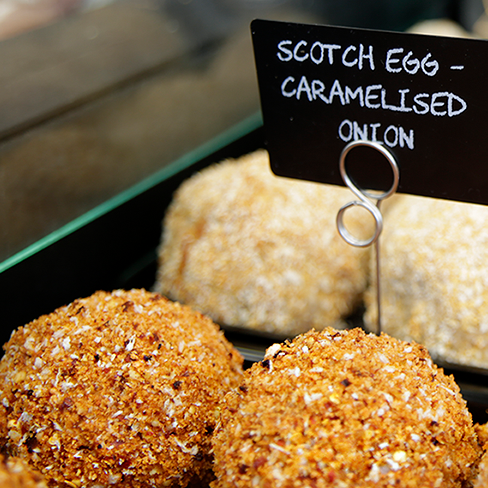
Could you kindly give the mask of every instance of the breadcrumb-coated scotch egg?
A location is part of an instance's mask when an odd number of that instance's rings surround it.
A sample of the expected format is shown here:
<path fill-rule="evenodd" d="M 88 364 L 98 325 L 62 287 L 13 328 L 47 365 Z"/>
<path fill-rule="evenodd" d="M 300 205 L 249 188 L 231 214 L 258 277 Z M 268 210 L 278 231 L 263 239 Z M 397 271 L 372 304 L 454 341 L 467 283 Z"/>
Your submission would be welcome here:
<path fill-rule="evenodd" d="M 241 327 L 289 337 L 313 328 L 319 329 L 327 325 L 337 327 L 359 304 L 367 284 L 369 250 L 350 246 L 340 236 L 336 227 L 336 216 L 341 206 L 353 199 L 353 194 L 346 188 L 278 177 L 272 174 L 267 151 L 260 150 L 247 155 L 215 164 L 186 180 L 177 191 L 165 217 L 159 254 L 160 262 L 155 290 L 171 298 L 195 307 L 223 325 Z M 368 214 L 357 207 L 346 213 L 346 224 L 353 235 L 363 238 L 373 234 L 373 221 Z"/>
<path fill-rule="evenodd" d="M 488 368 L 488 250 L 488 208 L 485 206 L 400 194 L 385 217 L 384 230 L 381 239 L 381 315 L 382 327 L 385 332 L 402 340 L 415 341 L 427 347 L 433 358 L 438 361 L 484 368 Z M 366 309 L 365 324 L 368 329 L 375 330 L 377 313 L 375 287 L 371 286 L 365 296 Z M 376 279 L 373 272 L 372 283 Z"/>
<path fill-rule="evenodd" d="M 6 410 L 7 430 L 1 433 L 9 449 L 46 475 L 50 486 L 97 487 L 115 485 L 119 487 L 185 486 L 196 480 L 205 479 L 211 470 L 210 439 L 215 426 L 218 406 L 224 394 L 242 379 L 242 358 L 210 319 L 186 307 L 144 290 L 98 292 L 87 298 L 77 300 L 16 330 L 4 348 L 5 354 L 0 363 L 0 408 Z"/>
<path fill-rule="evenodd" d="M 22 459 L 14 457 L 6 458 L 2 455 L 0 455 L 0 486 L 3 488 L 47 488 L 47 483 L 44 477 L 41 473 L 31 467 Z"/>
<path fill-rule="evenodd" d="M 212 488 L 246 488 L 259 486 L 287 488 L 322 487 L 460 487 L 473 476 L 481 452 L 470 414 L 455 382 L 433 363 L 426 349 L 415 343 L 407 343 L 385 335 L 375 336 L 358 329 L 339 331 L 329 328 L 321 332 L 311 331 L 283 344 L 275 344 L 268 349 L 263 361 L 255 364 L 245 372 L 244 380 L 238 389 L 226 395 L 219 425 L 212 441 L 215 460 L 216 480 L 211 484 Z"/>

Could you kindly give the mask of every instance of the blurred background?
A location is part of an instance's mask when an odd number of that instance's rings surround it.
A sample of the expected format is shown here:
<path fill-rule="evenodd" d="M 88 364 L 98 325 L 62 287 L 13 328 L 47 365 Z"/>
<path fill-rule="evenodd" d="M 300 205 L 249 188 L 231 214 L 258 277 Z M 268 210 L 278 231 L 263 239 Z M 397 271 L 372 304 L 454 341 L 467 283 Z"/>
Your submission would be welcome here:
<path fill-rule="evenodd" d="M 249 25 L 256 18 L 428 33 L 456 36 L 488 37 L 485 8 L 481 0 L 328 0 L 0 0 L 0 262 L 4 262 L 35 243 L 163 168 L 167 165 L 239 123 L 253 117 L 259 122 L 259 101 Z"/>

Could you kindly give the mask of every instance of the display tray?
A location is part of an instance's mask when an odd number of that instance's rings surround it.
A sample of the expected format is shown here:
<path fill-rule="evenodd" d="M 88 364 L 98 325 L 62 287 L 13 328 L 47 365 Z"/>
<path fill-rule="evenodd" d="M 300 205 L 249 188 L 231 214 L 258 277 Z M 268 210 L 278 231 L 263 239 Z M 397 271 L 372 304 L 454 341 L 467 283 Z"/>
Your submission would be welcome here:
<path fill-rule="evenodd" d="M 241 156 L 264 146 L 264 134 L 259 117 L 253 117 L 195 151 L 176 161 L 148 180 L 137 185 L 118 197 L 97 208 L 15 256 L 0 264 L 0 295 L 2 302 L 2 326 L 0 330 L 0 342 L 5 343 L 14 329 L 77 298 L 87 296 L 98 290 L 141 288 L 151 289 L 154 283 L 157 266 L 157 249 L 160 241 L 162 220 L 174 192 L 184 180 L 210 164 L 229 158 Z M 449 374 L 453 374 L 461 390 L 475 421 L 483 423 L 488 421 L 488 370 L 466 366 L 438 363 Z M 267 347 L 286 338 L 220 324 L 229 340 L 238 348 L 245 358 L 245 367 L 261 360 Z M 361 325 L 361 315 L 357 313 L 348 321 L 351 326 Z"/>

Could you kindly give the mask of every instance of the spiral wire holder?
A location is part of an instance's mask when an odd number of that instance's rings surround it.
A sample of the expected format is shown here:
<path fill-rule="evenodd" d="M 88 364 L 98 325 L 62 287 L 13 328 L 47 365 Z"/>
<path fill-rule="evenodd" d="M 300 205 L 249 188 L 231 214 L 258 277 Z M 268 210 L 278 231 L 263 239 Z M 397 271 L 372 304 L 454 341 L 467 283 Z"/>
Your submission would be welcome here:
<path fill-rule="evenodd" d="M 340 172 L 345 185 L 357 196 L 359 200 L 352 201 L 342 206 L 337 215 L 336 219 L 338 231 L 341 236 L 347 243 L 356 247 L 367 247 L 374 243 L 375 247 L 376 271 L 377 326 L 377 334 L 380 335 L 381 331 L 381 304 L 380 281 L 380 260 L 379 237 L 383 229 L 383 216 L 380 210 L 380 206 L 381 202 L 396 192 L 399 182 L 399 170 L 398 165 L 394 157 L 390 151 L 378 142 L 363 140 L 357 140 L 346 145 L 341 154 L 340 159 Z M 356 186 L 347 173 L 346 168 L 346 158 L 348 153 L 353 149 L 360 146 L 373 148 L 382 154 L 387 160 L 393 172 L 393 183 L 388 191 L 371 193 Z M 344 215 L 347 209 L 354 206 L 361 206 L 371 213 L 375 221 L 375 227 L 373 235 L 370 238 L 361 240 L 353 236 L 347 229 L 344 223 Z"/>

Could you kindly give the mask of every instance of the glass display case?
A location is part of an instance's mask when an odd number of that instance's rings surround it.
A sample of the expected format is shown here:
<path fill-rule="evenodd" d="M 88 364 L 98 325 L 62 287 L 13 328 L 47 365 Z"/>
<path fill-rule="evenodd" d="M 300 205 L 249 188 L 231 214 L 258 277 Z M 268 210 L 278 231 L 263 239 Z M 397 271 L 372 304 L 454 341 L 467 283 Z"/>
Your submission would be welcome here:
<path fill-rule="evenodd" d="M 57 307 L 100 289 L 153 286 L 162 217 L 176 187 L 195 171 L 223 158 L 242 155 L 264 145 L 259 100 L 249 26 L 254 18 L 343 25 L 404 31 L 426 20 L 444 19 L 468 33 L 477 27 L 483 34 L 484 14 L 482 2 L 364 1 L 324 2 L 309 0 L 119 0 L 108 2 L 42 1 L 38 4 L 5 2 L 5 16 L 0 21 L 0 108 L 0 294 L 4 311 L 1 338 L 4 343 L 13 329 Z M 484 372 L 454 370 L 472 410 L 480 420 L 485 420 L 488 401 Z M 250 362 L 259 359 L 271 339 L 233 331 L 228 333 Z"/>
<path fill-rule="evenodd" d="M 161 168 L 236 124 L 260 111 L 249 26 L 253 18 L 325 23 L 403 30 L 424 19 L 449 18 L 470 28 L 480 15 L 478 2 L 417 1 L 321 2 L 305 0 L 119 0 L 114 2 L 79 0 L 39 0 L 31 2 L 4 0 L 5 15 L 0 18 L 0 106 L 3 115 L 0 122 L 0 263 L 100 204 L 156 172 Z"/>

